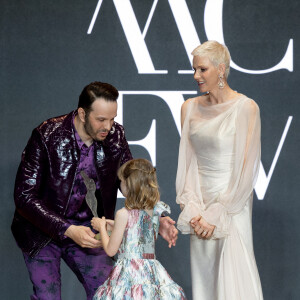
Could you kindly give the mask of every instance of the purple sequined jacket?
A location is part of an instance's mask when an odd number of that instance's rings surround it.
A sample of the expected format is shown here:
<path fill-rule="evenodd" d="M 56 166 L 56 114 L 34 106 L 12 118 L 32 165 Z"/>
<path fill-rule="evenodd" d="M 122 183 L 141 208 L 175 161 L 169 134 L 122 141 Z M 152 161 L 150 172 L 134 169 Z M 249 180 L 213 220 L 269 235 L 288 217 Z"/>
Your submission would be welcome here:
<path fill-rule="evenodd" d="M 64 216 L 68 206 L 80 157 L 80 151 L 76 142 L 72 121 L 75 110 L 67 115 L 49 119 L 34 129 L 26 147 L 22 154 L 22 159 L 17 173 L 14 194 L 16 209 L 12 225 L 12 232 L 20 248 L 32 257 L 53 239 L 60 240 L 59 233 L 66 222 Z M 125 136 L 123 127 L 115 121 L 111 131 L 104 141 L 95 143 L 95 163 L 101 188 L 101 192 L 97 199 L 102 202 L 105 217 L 113 219 L 119 183 L 117 173 L 119 166 L 132 158 Z"/>

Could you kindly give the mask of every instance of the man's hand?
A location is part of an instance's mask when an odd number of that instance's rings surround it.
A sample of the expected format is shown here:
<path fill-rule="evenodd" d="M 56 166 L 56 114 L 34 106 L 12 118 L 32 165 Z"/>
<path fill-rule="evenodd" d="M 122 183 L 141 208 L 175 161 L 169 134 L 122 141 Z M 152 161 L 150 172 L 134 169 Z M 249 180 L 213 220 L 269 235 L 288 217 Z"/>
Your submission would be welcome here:
<path fill-rule="evenodd" d="M 178 231 L 174 225 L 175 225 L 175 221 L 174 221 L 169 217 L 161 217 L 160 220 L 159 234 L 165 239 L 168 243 L 169 248 L 176 245 L 176 241 L 178 237 Z"/>
<path fill-rule="evenodd" d="M 212 235 L 215 228 L 215 226 L 213 225 L 211 225 L 207 222 L 201 216 L 197 216 L 190 220 L 191 226 L 193 227 L 195 234 L 199 237 L 197 238 L 205 239 L 209 239 Z"/>
<path fill-rule="evenodd" d="M 75 243 L 84 248 L 97 248 L 101 246 L 101 242 L 100 242 L 94 238 L 96 236 L 95 235 L 89 227 L 72 225 L 66 230 L 65 235 L 66 236 L 72 239 Z"/>

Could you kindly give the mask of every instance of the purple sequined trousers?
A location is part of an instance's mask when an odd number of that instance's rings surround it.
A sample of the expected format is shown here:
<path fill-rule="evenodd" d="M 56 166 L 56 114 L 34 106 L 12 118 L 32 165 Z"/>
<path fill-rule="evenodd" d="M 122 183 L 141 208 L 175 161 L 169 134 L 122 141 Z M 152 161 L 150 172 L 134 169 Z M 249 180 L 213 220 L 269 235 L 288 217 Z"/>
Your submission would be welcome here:
<path fill-rule="evenodd" d="M 102 248 L 90 249 L 86 248 L 82 248 L 73 243 L 69 243 L 64 246 L 59 246 L 54 243 L 50 243 L 39 252 L 33 259 L 24 253 L 24 257 L 33 286 L 34 293 L 31 297 L 31 300 L 61 300 L 60 262 L 62 258 L 75 274 L 84 287 L 87 295 L 87 300 L 91 300 L 96 290 L 107 278 L 112 268 L 112 259 L 108 257 Z"/>

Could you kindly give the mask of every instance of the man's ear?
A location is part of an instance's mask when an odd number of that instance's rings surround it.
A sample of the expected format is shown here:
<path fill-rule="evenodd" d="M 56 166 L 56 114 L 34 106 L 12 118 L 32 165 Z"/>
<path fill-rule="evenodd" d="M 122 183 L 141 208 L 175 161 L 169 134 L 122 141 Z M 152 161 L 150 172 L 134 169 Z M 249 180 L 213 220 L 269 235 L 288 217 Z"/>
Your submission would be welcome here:
<path fill-rule="evenodd" d="M 78 115 L 81 121 L 81 122 L 85 123 L 85 118 L 86 114 L 83 108 L 79 107 L 81 108 L 78 108 Z"/>

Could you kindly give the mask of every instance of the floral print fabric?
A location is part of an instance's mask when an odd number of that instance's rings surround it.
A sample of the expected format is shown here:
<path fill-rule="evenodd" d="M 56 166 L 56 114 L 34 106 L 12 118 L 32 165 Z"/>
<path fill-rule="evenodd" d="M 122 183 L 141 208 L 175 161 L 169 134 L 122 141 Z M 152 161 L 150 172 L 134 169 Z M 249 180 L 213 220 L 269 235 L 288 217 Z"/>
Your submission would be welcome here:
<path fill-rule="evenodd" d="M 159 261 L 155 259 L 155 241 L 157 237 L 159 228 L 159 221 L 160 215 L 164 212 L 170 212 L 169 206 L 160 201 L 155 206 L 152 217 L 145 210 L 128 210 L 129 215 L 123 239 L 118 252 L 118 259 L 108 278 L 103 285 L 99 287 L 93 299 L 95 300 L 106 299 L 122 299 L 126 300 L 133 299 L 137 300 L 148 299 L 154 299 L 156 300 L 163 299 L 167 300 L 174 299 L 182 300 L 186 298 L 181 287 L 174 282 Z"/>

